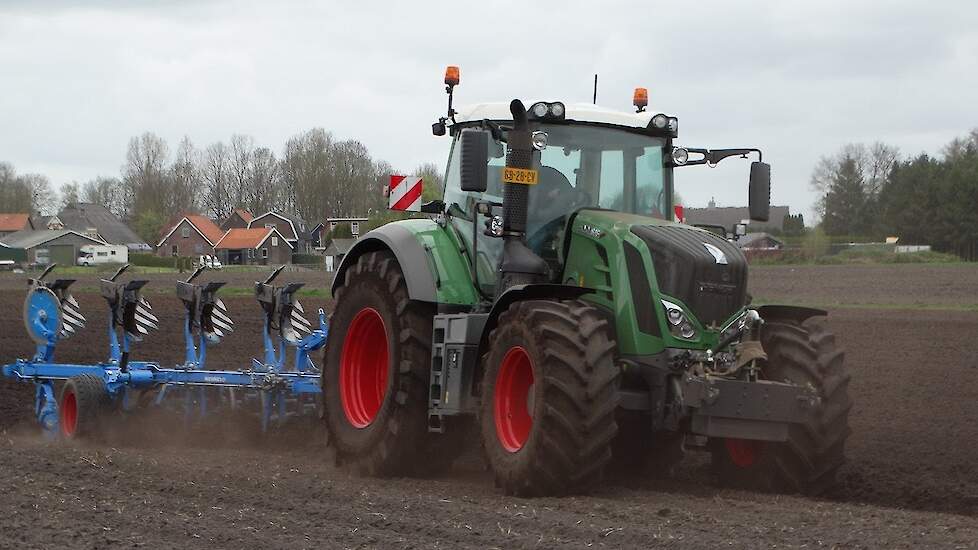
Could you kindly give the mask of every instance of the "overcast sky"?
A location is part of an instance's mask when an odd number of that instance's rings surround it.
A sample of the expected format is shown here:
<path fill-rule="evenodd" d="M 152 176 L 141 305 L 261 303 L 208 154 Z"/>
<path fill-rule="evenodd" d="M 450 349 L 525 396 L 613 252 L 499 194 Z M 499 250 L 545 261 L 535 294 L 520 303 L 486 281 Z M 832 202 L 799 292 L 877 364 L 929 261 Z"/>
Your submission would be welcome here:
<path fill-rule="evenodd" d="M 676 2 L 414 2 L 46 1 L 0 1 L 0 160 L 12 163 L 18 171 L 48 174 L 54 185 L 119 173 L 129 138 L 148 130 L 163 136 L 173 150 L 185 134 L 199 147 L 240 132 L 279 152 L 287 137 L 316 126 L 364 143 L 374 155 L 406 171 L 427 160 L 443 166 L 449 141 L 431 136 L 430 125 L 445 110 L 444 65 L 461 65 L 461 86 L 455 91 L 458 104 L 521 98 L 590 102 L 593 73 L 599 73 L 598 104 L 628 111 L 634 86 L 649 88 L 650 109 L 680 116 L 680 143 L 693 147 L 760 147 L 773 167 L 773 201 L 809 215 L 814 198 L 807 182 L 816 159 L 848 142 L 883 140 L 905 153 L 938 152 L 945 143 L 978 125 L 978 1 L 962 1 Z M 721 206 L 746 203 L 747 164 L 732 158 L 717 168 L 691 167 L 678 172 L 677 187 L 687 205 L 702 206 L 713 196 Z"/>

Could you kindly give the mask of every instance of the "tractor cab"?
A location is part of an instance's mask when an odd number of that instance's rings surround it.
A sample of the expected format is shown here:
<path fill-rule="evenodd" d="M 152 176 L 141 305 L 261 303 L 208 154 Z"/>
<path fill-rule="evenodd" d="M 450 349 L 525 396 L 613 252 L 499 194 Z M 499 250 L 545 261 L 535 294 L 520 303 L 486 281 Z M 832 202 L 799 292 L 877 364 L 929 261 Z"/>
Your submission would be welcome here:
<path fill-rule="evenodd" d="M 538 152 L 532 162 L 539 179 L 528 187 L 527 245 L 549 263 L 553 282 L 559 281 L 564 254 L 563 245 L 568 221 L 581 209 L 609 210 L 650 218 L 652 224 L 672 221 L 672 140 L 678 127 L 677 119 L 663 115 L 656 120 L 665 127 L 656 129 L 652 124 L 652 115 L 623 113 L 591 105 L 538 102 L 529 108 L 530 126 Z M 447 167 L 444 194 L 447 214 L 467 241 L 466 246 L 476 251 L 480 287 L 491 296 L 496 268 L 501 250 L 500 232 L 507 133 L 512 124 L 508 103 L 491 103 L 461 109 L 450 131 L 454 138 Z M 499 132 L 490 132 L 486 144 L 485 191 L 478 191 L 480 182 L 461 182 L 461 141 L 466 129 L 476 130 L 488 127 Z"/>

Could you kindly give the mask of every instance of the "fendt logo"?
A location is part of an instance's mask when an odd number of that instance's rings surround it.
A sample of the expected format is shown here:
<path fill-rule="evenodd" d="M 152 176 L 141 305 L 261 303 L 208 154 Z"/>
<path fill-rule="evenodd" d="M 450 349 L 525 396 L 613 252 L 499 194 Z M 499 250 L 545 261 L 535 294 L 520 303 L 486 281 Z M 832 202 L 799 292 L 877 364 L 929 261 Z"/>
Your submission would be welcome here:
<path fill-rule="evenodd" d="M 728 261 L 724 253 L 717 247 L 708 243 L 703 242 L 703 245 L 706 249 L 714 258 L 717 264 L 727 265 Z"/>

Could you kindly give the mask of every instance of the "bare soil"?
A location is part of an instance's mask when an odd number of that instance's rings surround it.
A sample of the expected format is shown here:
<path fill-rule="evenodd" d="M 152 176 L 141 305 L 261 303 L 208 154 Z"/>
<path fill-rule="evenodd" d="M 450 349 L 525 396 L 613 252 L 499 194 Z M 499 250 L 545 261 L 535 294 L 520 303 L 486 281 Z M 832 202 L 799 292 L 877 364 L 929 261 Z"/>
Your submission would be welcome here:
<path fill-rule="evenodd" d="M 206 439 L 171 438 L 166 425 L 148 423 L 139 443 L 124 441 L 98 447 L 44 441 L 31 425 L 32 385 L 0 381 L 0 548 L 145 546 L 153 548 L 470 547 L 645 547 L 671 545 L 701 547 L 978 547 L 978 362 L 970 348 L 978 331 L 978 312 L 953 310 L 978 300 L 978 269 L 965 267 L 871 266 L 824 266 L 825 271 L 813 268 L 765 268 L 752 270 L 752 293 L 768 300 L 845 305 L 831 310 L 829 322 L 847 352 L 856 404 L 841 486 L 825 500 L 714 489 L 705 456 L 694 453 L 672 477 L 613 479 L 591 496 L 556 499 L 517 499 L 499 495 L 476 452 L 451 472 L 434 474 L 432 479 L 365 480 L 333 466 L 329 451 L 315 435 L 302 444 L 274 441 L 260 448 Z M 248 296 L 226 298 L 236 331 L 208 354 L 209 366 L 236 369 L 260 351 L 259 306 Z M 174 364 L 182 360 L 181 305 L 171 293 L 149 295 L 163 327 L 135 350 L 134 357 Z M 83 332 L 59 346 L 58 361 L 94 362 L 106 357 L 104 303 L 97 294 L 82 293 L 77 296 L 90 323 Z M 20 314 L 24 286 L 0 281 L 0 363 L 29 355 L 34 347 L 25 336 Z M 323 298 L 302 300 L 308 311 L 329 304 Z M 854 302 L 888 307 L 852 308 Z M 882 283 L 892 290 L 873 294 Z"/>

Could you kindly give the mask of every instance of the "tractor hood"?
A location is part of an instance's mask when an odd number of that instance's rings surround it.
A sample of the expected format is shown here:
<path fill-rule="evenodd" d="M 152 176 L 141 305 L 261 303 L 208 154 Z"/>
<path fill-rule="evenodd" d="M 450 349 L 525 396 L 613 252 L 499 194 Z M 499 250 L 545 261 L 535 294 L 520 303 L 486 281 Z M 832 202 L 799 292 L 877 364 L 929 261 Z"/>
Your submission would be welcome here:
<path fill-rule="evenodd" d="M 713 233 L 681 225 L 633 225 L 629 231 L 645 243 L 652 257 L 654 272 L 660 292 L 683 302 L 704 326 L 718 327 L 746 304 L 747 272 L 746 258 L 738 247 Z"/>
<path fill-rule="evenodd" d="M 737 246 L 713 233 L 694 227 L 663 220 L 611 211 L 586 210 L 580 212 L 575 222 L 574 232 L 593 237 L 606 230 L 608 237 L 616 236 L 621 243 L 630 285 L 634 288 L 648 280 L 644 273 L 654 274 L 654 285 L 648 295 L 679 303 L 691 313 L 704 328 L 719 328 L 747 304 L 747 264 L 745 256 Z M 644 248 L 648 256 L 640 251 Z M 647 265 L 650 258 L 652 266 Z"/>

